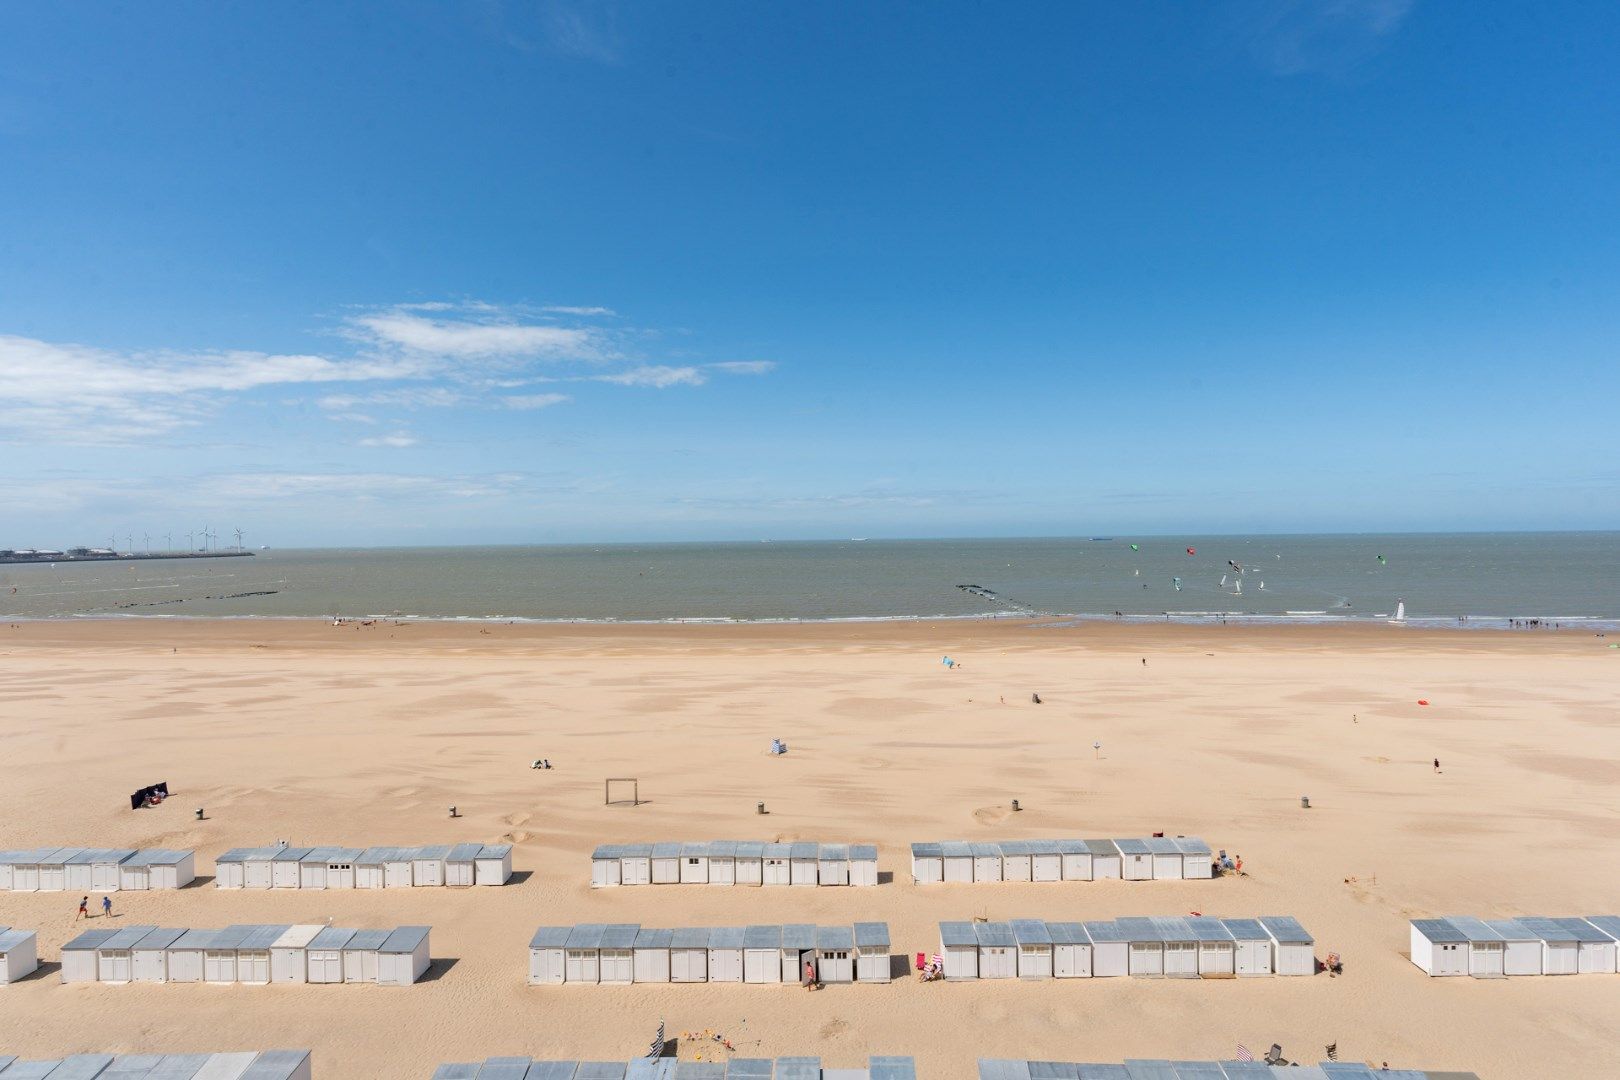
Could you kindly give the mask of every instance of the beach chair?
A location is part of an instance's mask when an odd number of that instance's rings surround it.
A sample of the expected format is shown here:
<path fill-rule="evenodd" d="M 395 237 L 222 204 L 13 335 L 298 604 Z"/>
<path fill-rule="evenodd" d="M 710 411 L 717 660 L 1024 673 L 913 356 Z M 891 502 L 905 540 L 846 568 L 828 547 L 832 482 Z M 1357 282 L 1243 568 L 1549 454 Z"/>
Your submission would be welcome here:
<path fill-rule="evenodd" d="M 1264 1059 L 1264 1063 L 1269 1066 L 1285 1066 L 1290 1063 L 1282 1057 L 1282 1052 L 1280 1044 L 1273 1044 Z"/>
<path fill-rule="evenodd" d="M 915 967 L 918 972 L 923 971 L 927 965 L 927 955 L 923 953 L 917 953 L 915 956 Z"/>

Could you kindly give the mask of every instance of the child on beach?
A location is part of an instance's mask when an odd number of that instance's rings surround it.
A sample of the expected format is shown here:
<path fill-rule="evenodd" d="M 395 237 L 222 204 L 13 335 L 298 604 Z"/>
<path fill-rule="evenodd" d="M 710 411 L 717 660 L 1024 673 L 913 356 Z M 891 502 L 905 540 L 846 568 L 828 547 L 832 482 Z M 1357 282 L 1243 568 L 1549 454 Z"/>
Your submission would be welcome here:
<path fill-rule="evenodd" d="M 104 896 L 101 903 L 104 917 L 111 917 L 112 911 L 112 902 L 109 896 Z"/>
<path fill-rule="evenodd" d="M 79 918 L 89 919 L 88 908 L 88 896 L 83 896 L 81 900 L 75 922 Z"/>

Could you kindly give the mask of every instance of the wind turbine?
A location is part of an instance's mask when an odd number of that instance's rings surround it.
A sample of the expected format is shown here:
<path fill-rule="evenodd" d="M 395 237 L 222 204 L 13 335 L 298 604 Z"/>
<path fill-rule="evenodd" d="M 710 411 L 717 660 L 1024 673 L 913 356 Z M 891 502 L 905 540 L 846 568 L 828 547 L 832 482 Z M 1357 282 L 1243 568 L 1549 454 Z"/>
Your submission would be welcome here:
<path fill-rule="evenodd" d="M 116 551 L 116 536 L 110 536 L 109 539 L 109 549 L 115 551 Z"/>
<path fill-rule="evenodd" d="M 194 535 L 191 531 L 186 534 L 188 542 L 188 550 L 195 550 Z"/>
<path fill-rule="evenodd" d="M 129 534 L 126 534 L 126 546 L 132 554 L 134 550 L 133 543 L 133 536 Z"/>
<path fill-rule="evenodd" d="M 150 535 L 143 532 L 143 548 L 148 554 L 151 550 L 151 539 Z"/>
<path fill-rule="evenodd" d="M 208 551 L 209 527 L 205 525 L 201 530 L 202 542 L 201 551 Z"/>
<path fill-rule="evenodd" d="M 242 544 L 243 532 L 244 531 L 239 528 L 235 528 L 234 532 L 236 539 L 236 549 L 240 552 L 243 548 Z"/>
<path fill-rule="evenodd" d="M 165 533 L 166 547 L 166 551 L 172 551 L 172 533 Z"/>

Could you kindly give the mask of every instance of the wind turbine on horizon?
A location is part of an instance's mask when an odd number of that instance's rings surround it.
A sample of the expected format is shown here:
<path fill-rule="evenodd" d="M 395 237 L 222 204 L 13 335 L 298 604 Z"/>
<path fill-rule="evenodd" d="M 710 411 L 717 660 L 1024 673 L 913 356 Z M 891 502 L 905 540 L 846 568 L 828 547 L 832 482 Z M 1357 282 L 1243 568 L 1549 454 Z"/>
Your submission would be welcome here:
<path fill-rule="evenodd" d="M 236 539 L 236 550 L 240 551 L 243 550 L 243 546 L 242 541 L 244 533 L 240 528 L 235 528 L 234 532 Z"/>

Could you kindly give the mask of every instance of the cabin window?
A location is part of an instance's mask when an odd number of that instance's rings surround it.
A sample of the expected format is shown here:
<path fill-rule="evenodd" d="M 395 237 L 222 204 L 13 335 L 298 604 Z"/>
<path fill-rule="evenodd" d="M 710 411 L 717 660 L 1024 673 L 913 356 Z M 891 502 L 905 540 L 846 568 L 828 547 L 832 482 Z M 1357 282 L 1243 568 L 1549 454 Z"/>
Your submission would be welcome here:
<path fill-rule="evenodd" d="M 836 960 L 845 960 L 849 958 L 849 951 L 841 950 L 832 950 L 830 951 L 823 951 L 821 955 L 823 959 Z"/>

